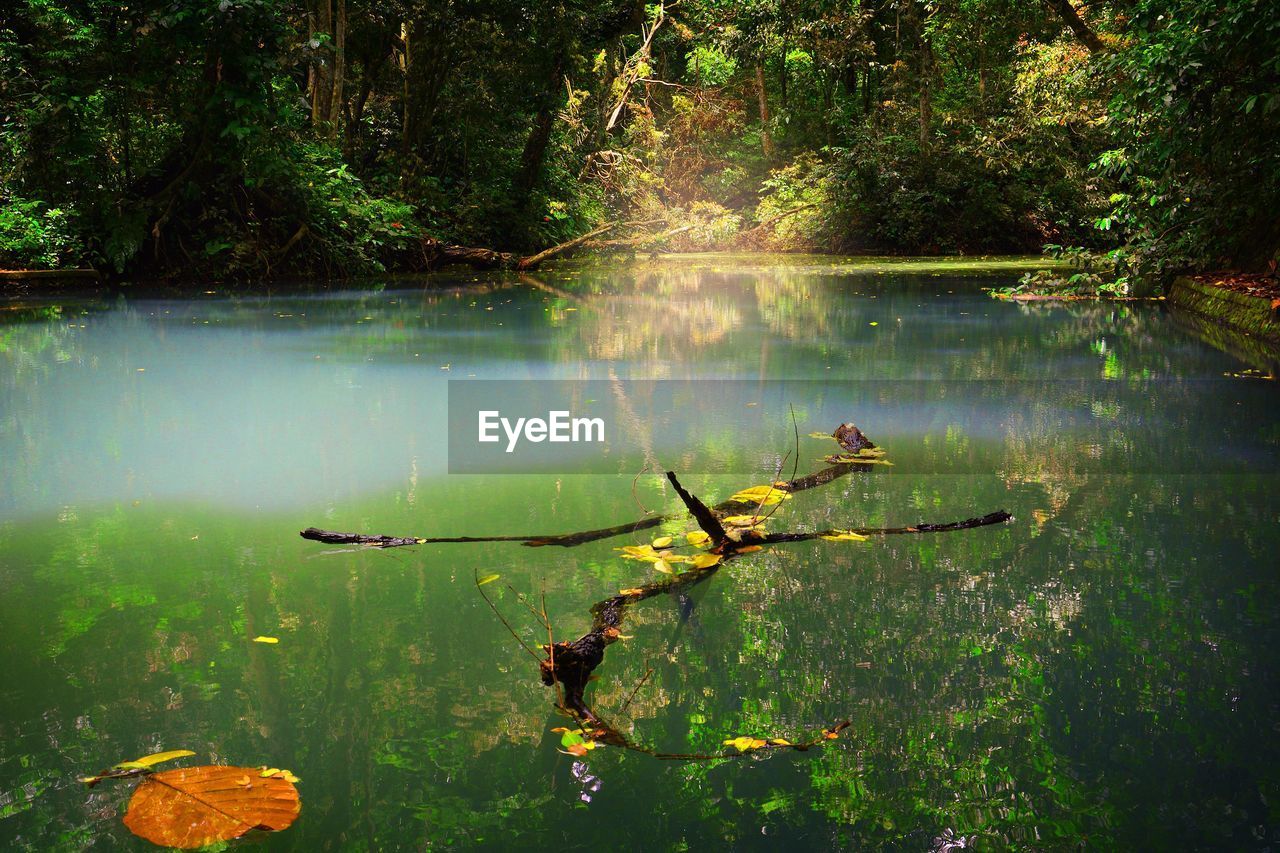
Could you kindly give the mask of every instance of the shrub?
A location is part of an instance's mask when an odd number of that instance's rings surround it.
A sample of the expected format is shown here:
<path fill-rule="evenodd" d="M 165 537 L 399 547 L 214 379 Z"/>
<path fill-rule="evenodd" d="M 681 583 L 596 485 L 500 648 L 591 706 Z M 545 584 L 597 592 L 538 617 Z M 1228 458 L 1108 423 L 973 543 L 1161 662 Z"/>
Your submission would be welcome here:
<path fill-rule="evenodd" d="M 41 202 L 28 200 L 3 191 L 0 195 L 0 266 L 19 268 L 33 268 L 50 269 L 74 265 L 83 255 L 83 248 L 75 237 L 72 225 L 73 215 L 60 207 L 48 207 Z"/>

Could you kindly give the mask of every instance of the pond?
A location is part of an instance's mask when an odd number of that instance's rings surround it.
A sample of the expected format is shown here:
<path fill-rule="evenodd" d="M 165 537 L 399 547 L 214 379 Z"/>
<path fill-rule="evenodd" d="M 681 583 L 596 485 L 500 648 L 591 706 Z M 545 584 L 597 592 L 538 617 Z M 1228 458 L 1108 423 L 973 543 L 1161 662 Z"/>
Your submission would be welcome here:
<path fill-rule="evenodd" d="M 627 265 L 568 265 L 534 275 L 458 274 L 350 286 L 196 287 L 185 294 L 15 302 L 0 320 L 0 839 L 5 849 L 148 849 L 120 823 L 132 781 L 85 788 L 75 778 L 160 749 L 194 749 L 197 762 L 287 767 L 301 778 L 302 817 L 263 842 L 268 850 L 843 848 L 1155 847 L 1245 849 L 1280 842 L 1280 677 L 1275 649 L 1280 647 L 1280 392 L 1230 357 L 1199 342 L 1157 303 L 1021 305 L 992 301 L 982 288 L 1011 283 L 1029 260 L 944 262 L 705 256 Z M 836 446 L 808 435 L 854 420 L 895 464 L 870 466 L 786 501 L 768 524 L 776 531 L 954 521 L 1004 508 L 1012 522 L 956 532 L 778 544 L 736 560 L 683 595 L 660 595 L 635 604 L 587 695 L 634 742 L 662 752 L 733 753 L 736 736 L 806 740 L 847 719 L 839 738 L 807 751 L 763 750 L 724 760 L 675 761 L 602 745 L 581 758 L 561 752 L 561 715 L 534 662 L 478 594 L 475 573 L 503 576 L 484 588 L 525 644 L 546 643 L 546 631 L 516 595 L 546 609 L 558 640 L 587 631 L 592 604 L 657 577 L 648 562 L 621 559 L 617 547 L 648 543 L 655 529 L 563 548 L 489 542 L 374 550 L 303 541 L 302 527 L 428 537 L 568 533 L 635 521 L 647 509 L 676 514 L 659 532 L 677 536 L 694 528 L 669 485 L 629 460 L 611 473 L 449 475 L 446 405 L 450 380 L 767 380 L 761 404 L 704 402 L 687 413 L 702 428 L 685 448 L 667 436 L 645 451 L 710 503 L 797 464 L 804 475 Z M 700 465 L 732 447 L 736 474 Z"/>

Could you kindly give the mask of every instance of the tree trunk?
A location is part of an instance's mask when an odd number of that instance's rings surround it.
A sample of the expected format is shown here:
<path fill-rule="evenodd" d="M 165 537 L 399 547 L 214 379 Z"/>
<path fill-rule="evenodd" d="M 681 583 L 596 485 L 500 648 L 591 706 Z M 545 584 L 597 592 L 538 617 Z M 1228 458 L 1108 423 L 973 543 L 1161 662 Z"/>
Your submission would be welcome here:
<path fill-rule="evenodd" d="M 437 18 L 424 18 L 404 24 L 402 31 L 404 72 L 405 76 L 401 148 L 403 156 L 416 155 L 423 160 L 427 159 L 426 143 L 433 124 L 441 93 L 451 70 L 448 65 L 449 57 L 450 34 L 446 32 L 448 22 Z"/>
<path fill-rule="evenodd" d="M 1077 37 L 1091 52 L 1101 52 L 1107 49 L 1099 37 L 1081 17 L 1069 0 L 1044 0 L 1047 6 L 1058 14 Z"/>
<path fill-rule="evenodd" d="M 561 52 L 554 62 L 538 111 L 522 152 L 520 166 L 513 182 L 521 207 L 527 204 L 529 196 L 539 180 L 555 122 L 559 102 L 565 58 Z"/>
<path fill-rule="evenodd" d="M 309 76 L 311 95 L 312 125 L 328 138 L 334 138 L 338 130 L 338 119 L 342 110 L 345 70 L 345 40 L 347 24 L 346 0 L 317 0 L 309 15 L 313 34 L 328 35 L 328 43 L 317 49 L 318 59 L 313 62 Z"/>
<path fill-rule="evenodd" d="M 922 151 L 926 151 L 930 148 L 932 115 L 932 94 L 931 90 L 932 64 L 932 51 L 927 36 L 922 33 L 921 38 L 920 62 L 919 99 L 919 135 L 920 147 Z"/>
<path fill-rule="evenodd" d="M 334 49 L 331 93 L 330 97 L 328 137 L 332 139 L 336 138 L 342 107 L 344 103 L 344 88 L 346 69 L 346 50 L 345 41 L 347 26 L 347 9 L 346 0 L 336 0 L 336 15 L 334 23 L 333 40 Z"/>
<path fill-rule="evenodd" d="M 774 147 L 769 128 L 770 120 L 763 60 L 758 60 L 755 67 L 758 99 L 761 127 L 761 133 L 762 149 L 766 160 L 772 160 L 774 156 Z"/>
<path fill-rule="evenodd" d="M 332 108 L 333 82 L 333 70 L 331 61 L 325 56 L 327 49 L 323 45 L 316 49 L 317 57 L 313 62 L 311 72 L 311 118 L 313 127 L 322 127 L 330 121 Z M 310 15 L 312 35 L 319 34 L 332 36 L 333 18 L 330 0 L 319 0 L 314 4 Z"/>

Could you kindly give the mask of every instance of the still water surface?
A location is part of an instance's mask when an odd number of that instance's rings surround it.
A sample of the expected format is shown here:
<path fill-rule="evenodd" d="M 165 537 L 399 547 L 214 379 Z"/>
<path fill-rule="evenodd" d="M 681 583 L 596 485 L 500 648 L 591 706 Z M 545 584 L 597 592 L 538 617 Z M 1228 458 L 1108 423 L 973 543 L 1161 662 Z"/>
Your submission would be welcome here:
<path fill-rule="evenodd" d="M 119 822 L 131 783 L 84 788 L 74 777 L 159 749 L 192 748 L 203 761 L 287 767 L 301 777 L 302 817 L 264 845 L 278 850 L 928 848 L 962 836 L 980 848 L 1146 847 L 1252 849 L 1280 842 L 1280 587 L 1279 390 L 1182 330 L 1160 305 L 1013 305 L 990 300 L 980 288 L 1011 282 L 1018 264 L 710 258 L 627 268 L 571 267 L 527 277 L 459 275 L 334 291 L 315 288 L 31 303 L 4 313 L 0 341 L 0 846 L 10 849 L 148 849 Z M 559 717 L 533 663 L 475 593 L 473 571 L 502 573 L 496 602 L 530 645 L 546 636 L 506 586 L 545 597 L 558 638 L 582 633 L 594 602 L 655 577 L 646 564 L 618 559 L 615 547 L 646 542 L 653 531 L 564 549 L 489 543 L 359 552 L 299 540 L 301 527 L 426 536 L 554 533 L 603 527 L 680 505 L 656 476 L 612 475 L 447 475 L 447 379 L 792 379 L 801 436 L 854 419 L 896 462 L 796 496 L 769 522 L 774 530 L 950 521 L 1005 508 L 1015 519 L 1003 527 L 855 543 L 801 542 L 742 558 L 683 598 L 657 597 L 635 607 L 587 695 L 601 713 L 615 713 L 652 667 L 617 723 L 636 741 L 667 751 L 714 752 L 735 735 L 801 739 L 842 718 L 853 724 L 824 750 L 682 764 L 600 747 L 582 760 L 557 752 Z M 687 470 L 718 453 L 739 453 L 747 478 L 691 472 L 686 483 L 710 501 L 771 478 L 791 436 L 787 408 L 691 412 L 706 428 L 697 448 L 654 447 L 658 464 Z M 877 406 L 803 395 L 851 379 L 881 382 Z M 832 446 L 802 437 L 801 474 Z M 888 404 L 917 384 L 923 402 L 903 409 Z"/>

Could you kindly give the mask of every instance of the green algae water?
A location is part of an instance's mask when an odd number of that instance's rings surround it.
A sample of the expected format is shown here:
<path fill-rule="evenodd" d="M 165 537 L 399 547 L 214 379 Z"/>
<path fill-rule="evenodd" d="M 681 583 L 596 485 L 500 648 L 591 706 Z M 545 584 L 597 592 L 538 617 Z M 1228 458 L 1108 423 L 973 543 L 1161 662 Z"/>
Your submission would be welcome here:
<path fill-rule="evenodd" d="M 1158 303 L 1018 305 L 992 301 L 981 289 L 1012 283 L 1023 261 L 923 262 L 709 256 L 628 267 L 570 266 L 530 276 L 455 275 L 345 287 L 13 302 L 0 321 L 0 847 L 22 850 L 150 850 L 120 822 L 134 782 L 82 786 L 75 778 L 153 751 L 191 748 L 198 762 L 289 768 L 302 779 L 299 821 L 260 843 L 277 850 L 567 849 L 853 849 L 1263 848 L 1280 842 L 1280 578 L 1280 392 L 1182 330 Z M 690 412 L 707 427 L 699 447 L 654 446 L 656 464 L 690 472 L 684 483 L 710 502 L 775 477 L 798 421 L 802 475 L 834 447 L 808 435 L 852 419 L 895 461 L 794 496 L 769 522 L 774 531 L 945 522 L 1007 508 L 1011 523 L 955 533 L 783 544 L 737 560 L 687 593 L 637 603 L 587 692 L 591 705 L 635 742 L 665 752 L 719 753 L 736 736 L 806 740 L 840 719 L 851 725 L 821 748 L 679 762 L 602 746 L 581 757 L 560 752 L 562 716 L 530 656 L 493 615 L 473 585 L 476 573 L 503 576 L 485 589 L 527 645 L 548 639 L 515 592 L 545 604 L 558 640 L 585 632 L 593 603 L 656 578 L 648 563 L 620 559 L 616 547 L 647 543 L 656 530 L 564 548 L 492 542 L 370 550 L 300 540 L 302 527 L 426 537 L 572 533 L 682 509 L 676 496 L 652 473 L 448 475 L 447 382 L 466 379 L 725 380 L 798 383 L 786 408 Z M 689 470 L 725 447 L 743 453 L 746 477 Z M 871 395 L 805 397 L 850 380 L 883 384 Z M 660 530 L 676 537 L 694 526 L 681 517 Z"/>

